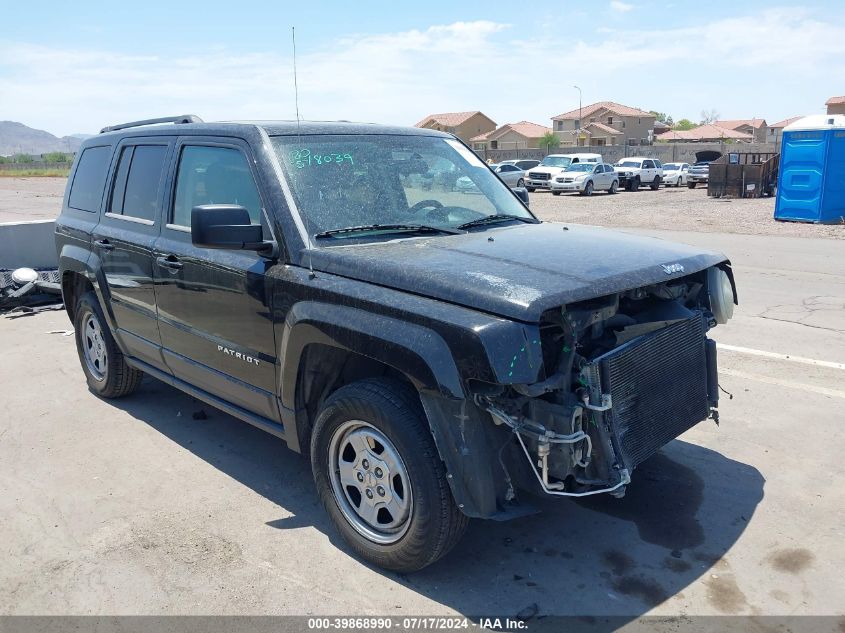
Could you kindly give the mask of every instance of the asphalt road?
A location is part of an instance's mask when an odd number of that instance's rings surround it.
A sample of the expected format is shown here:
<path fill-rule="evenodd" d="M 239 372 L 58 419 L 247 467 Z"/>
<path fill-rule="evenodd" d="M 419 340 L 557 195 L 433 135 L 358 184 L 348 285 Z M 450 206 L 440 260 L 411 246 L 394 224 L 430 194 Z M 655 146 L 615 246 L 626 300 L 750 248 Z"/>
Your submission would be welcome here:
<path fill-rule="evenodd" d="M 845 245 L 835 240 L 644 231 L 726 252 L 734 260 L 741 304 L 729 325 L 718 327 L 722 387 L 721 424 L 701 423 L 637 470 L 625 499 L 540 500 L 541 514 L 507 523 L 474 521 L 462 543 L 448 557 L 416 575 L 402 576 L 371 568 L 354 558 L 335 534 L 315 496 L 308 464 L 273 438 L 150 378 L 136 395 L 113 403 L 100 400 L 86 390 L 66 315 L 61 311 L 0 321 L 2 405 L 0 409 L 0 613 L 38 614 L 515 614 L 535 602 L 541 614 L 617 615 L 738 614 L 774 615 L 845 614 L 845 529 L 842 452 L 845 434 Z M 208 419 L 193 419 L 202 410 Z"/>

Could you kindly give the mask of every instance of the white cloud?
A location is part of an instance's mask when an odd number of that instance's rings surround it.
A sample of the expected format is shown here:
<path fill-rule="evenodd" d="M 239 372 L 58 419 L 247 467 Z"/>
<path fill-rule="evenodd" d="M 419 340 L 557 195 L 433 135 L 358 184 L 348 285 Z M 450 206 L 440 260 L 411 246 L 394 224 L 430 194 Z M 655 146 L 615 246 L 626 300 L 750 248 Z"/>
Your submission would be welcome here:
<path fill-rule="evenodd" d="M 612 9 L 619 12 L 628 12 L 634 9 L 634 5 L 617 0 L 612 0 L 610 3 L 611 10 Z"/>
<path fill-rule="evenodd" d="M 742 18 L 716 19 L 694 27 L 670 29 L 603 28 L 563 42 L 554 31 L 525 32 L 491 21 L 460 22 L 394 33 L 349 36 L 298 57 L 300 110 L 304 118 L 360 120 L 409 125 L 431 112 L 481 109 L 500 123 L 525 119 L 548 124 L 550 117 L 577 106 L 577 92 L 563 78 L 577 70 L 585 102 L 611 100 L 694 119 L 702 109 L 716 108 L 727 118 L 762 116 L 772 120 L 819 110 L 831 91 L 831 78 L 845 75 L 845 25 L 842 21 L 816 19 L 810 11 L 772 9 Z M 115 51 L 88 49 L 68 50 L 0 40 L 0 118 L 16 120 L 60 134 L 95 130 L 112 122 L 191 112 L 209 120 L 294 118 L 292 60 L 286 50 L 260 48 L 246 54 L 215 47 L 184 56 L 128 55 Z M 589 72 L 599 55 L 601 71 Z M 696 74 L 687 72 L 695 60 Z"/>

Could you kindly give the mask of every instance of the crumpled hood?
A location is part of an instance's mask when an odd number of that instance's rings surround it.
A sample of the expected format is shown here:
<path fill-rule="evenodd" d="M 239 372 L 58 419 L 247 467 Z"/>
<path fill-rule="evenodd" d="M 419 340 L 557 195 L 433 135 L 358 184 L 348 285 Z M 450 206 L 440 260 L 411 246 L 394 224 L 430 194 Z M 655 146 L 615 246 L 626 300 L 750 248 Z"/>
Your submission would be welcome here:
<path fill-rule="evenodd" d="M 462 234 L 318 248 L 313 251 L 312 264 L 315 269 L 457 304 L 525 322 L 537 322 L 544 311 L 562 305 L 683 276 L 727 260 L 723 255 L 672 242 L 590 226 L 544 223 L 507 226 Z M 667 274 L 662 265 L 680 264 L 684 270 Z"/>

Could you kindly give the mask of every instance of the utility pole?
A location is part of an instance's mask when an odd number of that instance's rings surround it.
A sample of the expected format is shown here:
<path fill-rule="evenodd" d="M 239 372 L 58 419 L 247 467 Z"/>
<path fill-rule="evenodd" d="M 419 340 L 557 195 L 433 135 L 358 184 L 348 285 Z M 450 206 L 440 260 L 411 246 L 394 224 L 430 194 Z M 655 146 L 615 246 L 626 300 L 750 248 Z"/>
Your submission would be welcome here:
<path fill-rule="evenodd" d="M 579 92 L 579 118 L 578 125 L 576 142 L 576 146 L 580 146 L 580 141 L 582 122 L 582 92 L 581 88 L 576 85 L 574 86 Z"/>

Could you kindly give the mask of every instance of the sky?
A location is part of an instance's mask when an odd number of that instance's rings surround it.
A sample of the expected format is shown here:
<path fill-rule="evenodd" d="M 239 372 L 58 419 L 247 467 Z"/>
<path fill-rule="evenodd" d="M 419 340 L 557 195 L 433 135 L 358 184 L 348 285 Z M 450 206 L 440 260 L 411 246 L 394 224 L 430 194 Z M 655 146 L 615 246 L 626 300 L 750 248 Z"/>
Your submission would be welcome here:
<path fill-rule="evenodd" d="M 412 125 L 429 113 L 480 110 L 500 124 L 526 120 L 550 126 L 550 117 L 579 107 L 579 85 L 584 105 L 605 99 L 698 122 L 704 110 L 715 110 L 725 119 L 761 117 L 771 123 L 792 116 L 823 112 L 827 97 L 845 94 L 845 1 L 808 1 L 795 5 L 770 1 L 605 0 L 542 2 L 448 1 L 394 2 L 219 2 L 215 0 L 130 3 L 74 1 L 50 4 L 0 0 L 0 120 L 13 120 L 59 135 L 94 132 L 106 125 L 123 121 L 190 113 L 208 120 L 295 119 L 291 26 L 296 26 L 299 108 L 302 119 L 347 120 Z"/>

